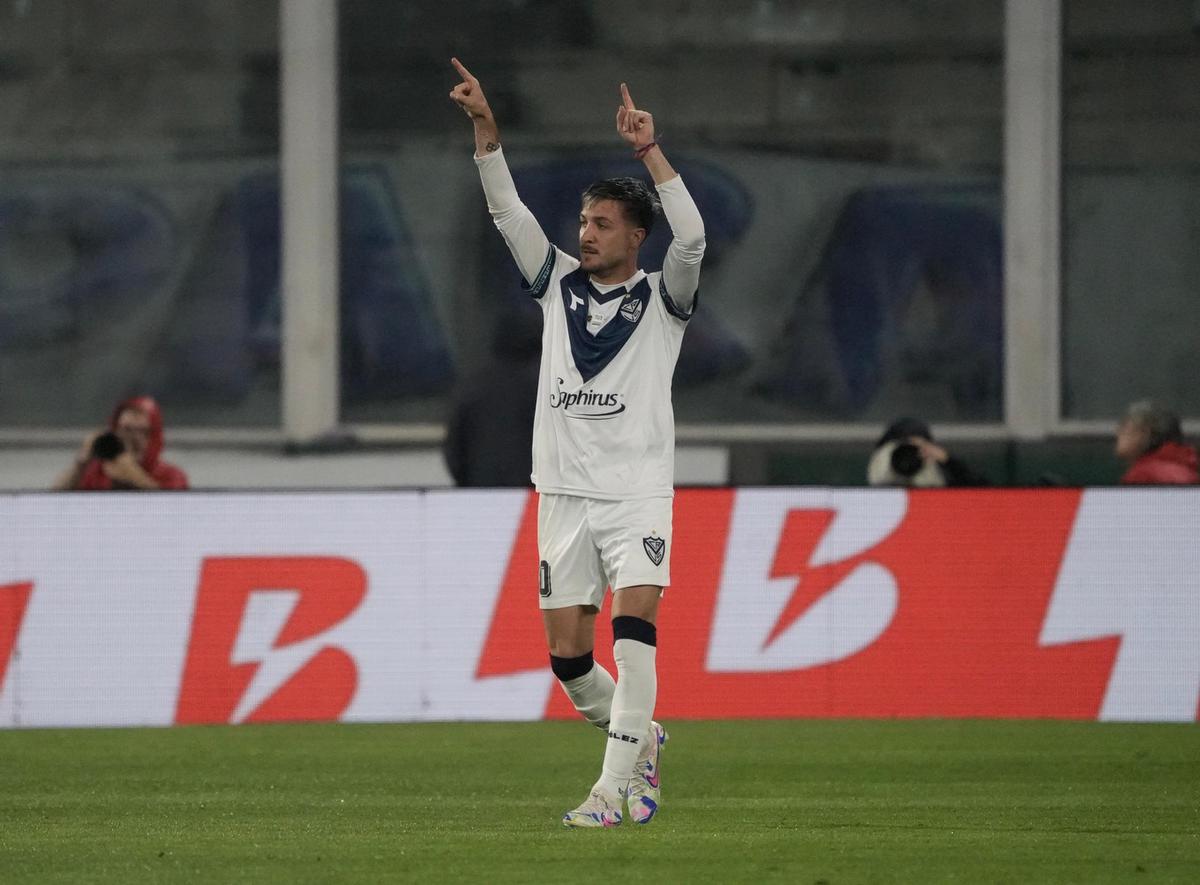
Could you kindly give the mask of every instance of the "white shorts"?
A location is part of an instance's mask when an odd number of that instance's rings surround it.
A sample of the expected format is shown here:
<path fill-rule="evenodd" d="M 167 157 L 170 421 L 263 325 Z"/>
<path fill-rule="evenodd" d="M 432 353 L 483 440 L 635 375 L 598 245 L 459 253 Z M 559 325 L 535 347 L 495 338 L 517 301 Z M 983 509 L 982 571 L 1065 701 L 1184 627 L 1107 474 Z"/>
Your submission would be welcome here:
<path fill-rule="evenodd" d="M 607 588 L 619 589 L 631 586 L 648 585 L 666 587 L 670 581 L 669 565 L 672 531 L 672 498 L 655 498 L 627 501 L 611 501 L 556 494 L 541 494 L 539 498 L 538 525 L 540 608 L 551 609 L 580 605 L 601 606 Z"/>

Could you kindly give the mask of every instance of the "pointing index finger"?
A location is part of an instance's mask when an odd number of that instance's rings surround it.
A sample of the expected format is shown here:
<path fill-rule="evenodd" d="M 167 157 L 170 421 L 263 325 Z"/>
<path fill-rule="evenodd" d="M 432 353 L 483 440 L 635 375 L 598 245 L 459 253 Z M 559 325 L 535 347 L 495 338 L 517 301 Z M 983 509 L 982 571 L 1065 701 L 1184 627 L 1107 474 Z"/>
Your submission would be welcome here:
<path fill-rule="evenodd" d="M 624 107 L 628 110 L 634 110 L 635 106 L 626 84 L 623 81 L 620 85 L 621 94 Z"/>
<path fill-rule="evenodd" d="M 466 68 L 456 57 L 452 57 L 451 62 L 465 82 L 476 79 Z"/>

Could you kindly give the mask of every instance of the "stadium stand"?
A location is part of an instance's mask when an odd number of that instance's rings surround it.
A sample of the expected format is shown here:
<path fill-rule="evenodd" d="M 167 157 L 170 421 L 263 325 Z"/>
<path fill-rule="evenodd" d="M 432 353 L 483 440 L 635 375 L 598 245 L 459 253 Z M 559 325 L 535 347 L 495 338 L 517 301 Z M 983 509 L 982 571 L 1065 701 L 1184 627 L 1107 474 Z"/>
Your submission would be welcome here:
<path fill-rule="evenodd" d="M 821 297 L 827 304 L 846 408 L 860 412 L 876 395 L 888 370 L 885 351 L 888 341 L 902 338 L 898 330 L 923 285 L 933 306 L 932 335 L 912 343 L 899 356 L 901 369 L 907 376 L 944 379 L 961 413 L 981 416 L 997 403 L 1002 379 L 1002 238 L 997 208 L 998 194 L 986 188 L 939 186 L 869 188 L 854 192 L 846 200 L 817 269 L 803 287 L 799 298 Z M 777 367 L 762 386 L 764 392 L 789 400 L 802 401 L 807 397 L 806 372 L 797 364 L 801 351 L 794 342 L 799 322 L 794 316 L 775 348 Z"/>
<path fill-rule="evenodd" d="M 451 355 L 432 303 L 428 286 L 386 171 L 373 164 L 352 164 L 343 171 L 341 198 L 341 351 L 343 392 L 348 401 L 385 397 L 426 394 L 446 390 L 455 378 Z M 197 323 L 179 331 L 178 347 L 171 348 L 170 388 L 235 398 L 246 393 L 258 368 L 276 366 L 280 347 L 280 200 L 278 175 L 273 171 L 246 175 L 223 199 L 212 220 L 210 234 L 193 262 L 198 269 L 184 288 L 182 301 L 193 310 Z M 195 308 L 220 302 L 220 311 Z"/>

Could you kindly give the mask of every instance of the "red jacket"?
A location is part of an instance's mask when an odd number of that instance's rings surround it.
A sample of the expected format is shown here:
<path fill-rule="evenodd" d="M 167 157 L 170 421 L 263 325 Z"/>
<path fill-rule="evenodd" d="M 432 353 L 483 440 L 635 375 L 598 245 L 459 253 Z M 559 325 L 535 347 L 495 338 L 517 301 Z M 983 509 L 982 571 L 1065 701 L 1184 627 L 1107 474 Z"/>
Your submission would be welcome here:
<path fill-rule="evenodd" d="M 1121 484 L 1195 484 L 1200 481 L 1197 465 L 1197 451 L 1192 447 L 1173 442 L 1167 442 L 1138 458 L 1120 480 Z"/>
<path fill-rule="evenodd" d="M 162 416 L 157 402 L 149 396 L 128 398 L 117 405 L 110 418 L 109 429 L 114 431 L 120 414 L 128 408 L 138 409 L 147 415 L 151 424 L 150 436 L 145 453 L 140 462 L 142 467 L 158 484 L 161 489 L 177 490 L 189 488 L 187 475 L 178 467 L 160 459 L 164 437 Z M 99 459 L 92 459 L 88 463 L 76 489 L 81 490 L 113 490 L 113 482 L 104 472 Z"/>

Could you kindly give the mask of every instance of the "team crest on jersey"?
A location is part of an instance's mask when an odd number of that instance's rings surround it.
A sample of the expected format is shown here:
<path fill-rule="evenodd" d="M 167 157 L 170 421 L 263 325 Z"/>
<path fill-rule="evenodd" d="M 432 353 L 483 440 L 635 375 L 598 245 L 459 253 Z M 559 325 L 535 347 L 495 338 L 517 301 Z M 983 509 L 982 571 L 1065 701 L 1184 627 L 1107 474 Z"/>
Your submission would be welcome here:
<path fill-rule="evenodd" d="M 665 540 L 655 536 L 643 537 L 643 546 L 649 558 L 656 566 L 660 565 L 663 559 L 665 551 Z"/>
<path fill-rule="evenodd" d="M 630 292 L 625 298 L 620 310 L 621 316 L 631 323 L 636 323 L 640 317 L 643 309 L 643 302 L 641 298 Z"/>

